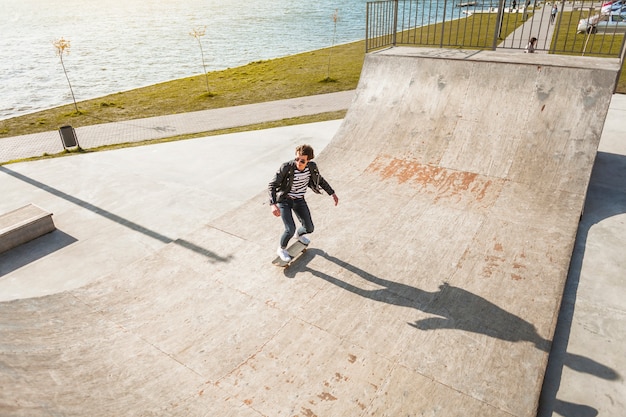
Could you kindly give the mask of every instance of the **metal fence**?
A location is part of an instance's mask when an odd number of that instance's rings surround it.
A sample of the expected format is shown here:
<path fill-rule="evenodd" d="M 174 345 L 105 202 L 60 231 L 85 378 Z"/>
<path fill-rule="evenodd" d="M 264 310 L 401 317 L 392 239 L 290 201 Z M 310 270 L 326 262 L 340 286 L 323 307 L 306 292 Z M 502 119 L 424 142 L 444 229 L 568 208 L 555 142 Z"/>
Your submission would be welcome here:
<path fill-rule="evenodd" d="M 624 58 L 625 35 L 608 23 L 606 15 L 601 15 L 601 3 L 585 1 L 560 1 L 548 4 L 538 0 L 488 0 L 484 2 L 471 0 L 388 0 L 367 3 L 366 22 L 366 51 L 393 45 L 411 45 L 473 49 L 525 49 L 532 38 L 536 39 L 534 46 L 536 52 L 577 55 L 612 57 Z"/>

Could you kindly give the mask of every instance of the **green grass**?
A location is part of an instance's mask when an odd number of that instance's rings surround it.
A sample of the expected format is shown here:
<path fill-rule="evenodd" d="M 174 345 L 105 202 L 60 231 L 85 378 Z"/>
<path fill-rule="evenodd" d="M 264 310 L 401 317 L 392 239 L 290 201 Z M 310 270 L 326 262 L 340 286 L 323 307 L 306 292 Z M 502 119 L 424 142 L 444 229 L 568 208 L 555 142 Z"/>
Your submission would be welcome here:
<path fill-rule="evenodd" d="M 398 43 L 409 45 L 423 45 L 461 48 L 453 45 L 463 45 L 462 49 L 483 49 L 491 47 L 493 43 L 493 36 L 497 22 L 497 16 L 493 13 L 478 13 L 463 19 L 445 22 L 445 26 L 441 23 L 421 27 L 406 31 L 398 35 Z M 499 40 L 504 39 L 523 23 L 520 14 L 507 15 L 503 20 Z M 528 18 L 532 17 L 532 13 L 528 13 Z"/>
<path fill-rule="evenodd" d="M 189 77 L 80 102 L 78 106 L 80 112 L 76 112 L 72 104 L 0 121 L 0 138 L 54 130 L 66 124 L 75 127 L 140 118 L 233 106 L 356 89 L 365 54 L 365 41 L 359 41 L 328 48 L 270 60 L 258 61 L 239 67 L 208 73 L 209 90 L 207 94 L 204 75 Z M 476 16 L 447 23 L 444 42 L 464 42 L 479 45 L 491 43 L 491 30 L 484 30 L 495 26 L 495 16 Z M 412 39 L 431 46 L 440 44 L 440 32 L 438 24 L 432 28 L 411 32 Z M 506 18 L 501 37 L 513 31 L 522 22 Z M 315 121 L 329 120 L 342 117 L 343 113 L 332 113 L 317 116 Z M 626 93 L 626 76 L 623 70 L 617 88 L 617 92 Z M 274 123 L 247 127 L 243 129 L 270 127 L 278 125 Z M 586 36 L 572 34 L 577 42 L 583 42 Z M 328 54 L 331 54 L 330 75 L 328 71 Z M 284 123 L 296 123 L 303 119 L 297 118 Z M 194 136 L 207 136 L 206 131 Z M 479 25 L 475 19 L 481 19 Z"/>
<path fill-rule="evenodd" d="M 591 56 L 609 56 L 614 57 L 619 56 L 622 43 L 624 38 L 624 34 L 593 34 L 589 35 L 582 33 L 577 33 L 577 26 L 579 19 L 586 17 L 580 12 L 563 12 L 561 19 L 562 23 L 567 21 L 568 25 L 561 25 L 559 36 L 553 40 L 553 45 L 551 45 L 555 50 L 564 51 L 564 54 Z"/>

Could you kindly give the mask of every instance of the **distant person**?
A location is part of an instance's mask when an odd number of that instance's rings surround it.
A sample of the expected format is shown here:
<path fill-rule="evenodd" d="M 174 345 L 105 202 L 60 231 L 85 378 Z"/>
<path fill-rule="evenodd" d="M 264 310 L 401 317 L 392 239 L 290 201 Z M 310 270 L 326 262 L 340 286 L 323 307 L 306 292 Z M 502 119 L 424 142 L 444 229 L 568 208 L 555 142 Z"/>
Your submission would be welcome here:
<path fill-rule="evenodd" d="M 309 240 L 305 235 L 313 232 L 314 228 L 309 209 L 304 196 L 308 188 L 319 194 L 320 188 L 333 198 L 335 207 L 338 203 L 338 198 L 332 187 L 320 174 L 316 163 L 312 161 L 314 157 L 314 149 L 308 145 L 299 145 L 295 151 L 295 159 L 282 164 L 269 184 L 270 207 L 273 215 L 282 219 L 285 229 L 280 239 L 280 244 L 277 250 L 277 255 L 285 262 L 291 262 L 291 257 L 287 251 L 287 246 L 290 239 L 296 234 L 298 240 L 308 246 Z M 297 229 L 292 214 L 295 213 L 302 226 Z"/>
<path fill-rule="evenodd" d="M 537 40 L 537 38 L 535 37 L 531 37 L 525 49 L 525 53 L 534 53 L 535 51 Z"/>
<path fill-rule="evenodd" d="M 527 1 L 523 10 L 523 21 L 526 21 L 528 17 L 528 9 L 530 5 L 531 1 L 532 0 L 527 0 Z"/>
<path fill-rule="evenodd" d="M 517 9 L 517 2 L 518 1 L 514 0 L 512 2 L 512 8 L 513 10 Z"/>
<path fill-rule="evenodd" d="M 555 22 L 556 16 L 558 12 L 558 7 L 556 3 L 554 3 L 551 11 L 551 15 L 550 20 L 552 24 Z"/>

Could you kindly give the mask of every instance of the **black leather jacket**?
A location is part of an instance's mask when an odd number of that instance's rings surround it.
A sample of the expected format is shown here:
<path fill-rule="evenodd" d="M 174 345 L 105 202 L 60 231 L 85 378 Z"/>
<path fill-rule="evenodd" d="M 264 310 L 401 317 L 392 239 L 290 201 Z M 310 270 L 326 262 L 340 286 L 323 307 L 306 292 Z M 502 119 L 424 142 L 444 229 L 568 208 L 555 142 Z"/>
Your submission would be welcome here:
<path fill-rule="evenodd" d="M 290 161 L 282 164 L 269 184 L 268 189 L 270 200 L 270 206 L 284 200 L 291 189 L 294 177 L 295 161 Z M 335 193 L 329 183 L 320 175 L 319 170 L 315 162 L 309 160 L 308 166 L 311 173 L 311 177 L 308 186 L 315 192 L 320 194 L 320 188 L 327 192 L 330 196 Z"/>

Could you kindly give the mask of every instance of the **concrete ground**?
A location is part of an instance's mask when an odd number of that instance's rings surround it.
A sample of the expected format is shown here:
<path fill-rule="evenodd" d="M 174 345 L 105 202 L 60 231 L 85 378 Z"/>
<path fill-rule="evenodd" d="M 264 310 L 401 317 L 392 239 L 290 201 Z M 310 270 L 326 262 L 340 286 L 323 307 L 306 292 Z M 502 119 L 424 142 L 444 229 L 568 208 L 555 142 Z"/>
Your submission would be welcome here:
<path fill-rule="evenodd" d="M 0 256 L 0 313 L 9 300 L 42 296 L 83 287 L 142 260 L 171 243 L 202 251 L 183 238 L 205 224 L 248 201 L 262 190 L 279 162 L 291 158 L 295 144 L 309 142 L 319 151 L 325 147 L 339 128 L 341 121 L 256 131 L 41 161 L 0 166 L 1 213 L 33 201 L 52 211 L 59 230 Z M 626 148 L 623 122 L 626 116 L 626 96 L 614 95 L 605 124 L 575 247 L 539 410 L 540 416 L 584 417 L 598 415 L 616 416 L 626 412 L 624 376 L 626 372 L 624 338 L 626 312 L 622 301 L 626 294 L 624 249 L 626 245 Z M 2 414 L 24 415 L 18 411 L 6 409 Z M 0 398 L 0 412 L 7 399 Z M 209 259 L 216 254 L 204 252 Z"/>
<path fill-rule="evenodd" d="M 33 202 L 52 213 L 58 231 L 0 256 L 0 301 L 43 296 L 84 286 L 141 259 L 197 229 L 201 225 L 212 220 L 237 207 L 265 188 L 280 161 L 291 159 L 296 145 L 307 142 L 320 151 L 328 144 L 342 120 L 209 137 L 45 160 L 0 166 L 0 182 L 4 197 L 0 201 L 0 214 Z M 231 114 L 242 119 L 246 116 L 231 108 Z M 184 118 L 180 116 L 181 124 L 185 124 Z"/>

